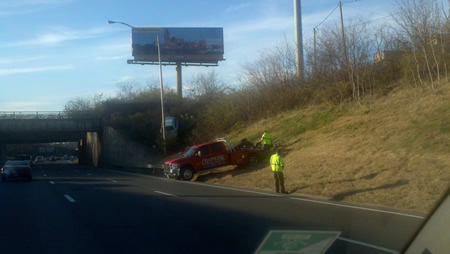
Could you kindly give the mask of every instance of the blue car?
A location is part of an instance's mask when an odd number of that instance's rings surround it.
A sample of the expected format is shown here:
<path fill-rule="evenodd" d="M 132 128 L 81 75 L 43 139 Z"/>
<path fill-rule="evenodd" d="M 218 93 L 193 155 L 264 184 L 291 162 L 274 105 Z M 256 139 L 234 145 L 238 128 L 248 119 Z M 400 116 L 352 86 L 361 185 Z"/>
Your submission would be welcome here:
<path fill-rule="evenodd" d="M 31 181 L 32 177 L 31 172 L 31 168 L 28 162 L 29 161 L 21 160 L 8 160 L 3 167 L 0 172 L 2 177 L 2 181 L 5 181 L 11 179 L 24 179 L 30 181 Z"/>

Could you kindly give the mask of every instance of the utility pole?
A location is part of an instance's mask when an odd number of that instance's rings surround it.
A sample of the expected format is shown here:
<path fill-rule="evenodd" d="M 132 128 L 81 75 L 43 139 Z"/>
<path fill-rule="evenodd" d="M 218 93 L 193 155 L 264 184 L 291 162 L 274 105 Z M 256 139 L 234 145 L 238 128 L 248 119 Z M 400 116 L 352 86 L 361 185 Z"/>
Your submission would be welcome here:
<path fill-rule="evenodd" d="M 317 59 L 316 44 L 316 28 L 313 28 L 313 35 L 314 51 L 314 58 L 313 69 L 313 73 L 317 72 L 316 71 L 317 65 Z"/>
<path fill-rule="evenodd" d="M 304 78 L 304 67 L 303 50 L 302 31 L 301 10 L 301 0 L 294 0 L 294 11 L 295 29 L 295 33 L 296 55 L 296 70 L 297 76 L 302 82 Z"/>
<path fill-rule="evenodd" d="M 349 65 L 348 64 L 348 61 L 347 50 L 345 37 L 344 28 L 343 20 L 342 7 L 342 3 L 343 2 L 339 1 L 340 14 L 341 28 L 342 38 L 343 46 L 344 56 L 345 66 Z"/>

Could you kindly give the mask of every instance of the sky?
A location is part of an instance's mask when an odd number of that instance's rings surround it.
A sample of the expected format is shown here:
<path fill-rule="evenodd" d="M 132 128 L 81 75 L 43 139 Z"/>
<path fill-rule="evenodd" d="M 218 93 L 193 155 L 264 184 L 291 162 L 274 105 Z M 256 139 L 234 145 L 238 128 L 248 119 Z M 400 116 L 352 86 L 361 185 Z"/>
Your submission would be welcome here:
<path fill-rule="evenodd" d="M 119 91 L 120 84 L 131 82 L 138 83 L 143 86 L 149 83 L 159 85 L 159 67 L 152 65 L 141 65 L 127 64 L 127 59 L 131 59 L 131 35 L 129 27 L 119 24 L 107 24 L 108 20 L 124 22 L 137 27 L 223 27 L 224 35 L 224 61 L 219 62 L 219 67 L 183 67 L 183 88 L 188 89 L 189 83 L 196 75 L 208 72 L 214 68 L 221 80 L 230 85 L 237 85 L 243 72 L 242 67 L 258 58 L 261 53 L 287 41 L 294 43 L 294 21 L 293 0 L 166 0 L 162 1 L 150 0 L 0 0 L 0 111 L 61 111 L 70 99 L 91 97 L 101 93 L 105 98 L 112 97 Z M 380 19 L 389 23 L 389 18 L 382 18 L 389 15 L 395 6 L 395 0 L 346 0 L 343 5 L 344 23 L 353 18 L 363 17 L 369 20 Z M 339 3 L 334 0 L 302 0 L 303 41 L 311 40 L 313 28 L 321 23 Z M 163 71 L 164 87 L 176 88 L 176 75 L 175 66 L 164 66 Z M 339 21 L 338 9 L 319 27 Z"/>

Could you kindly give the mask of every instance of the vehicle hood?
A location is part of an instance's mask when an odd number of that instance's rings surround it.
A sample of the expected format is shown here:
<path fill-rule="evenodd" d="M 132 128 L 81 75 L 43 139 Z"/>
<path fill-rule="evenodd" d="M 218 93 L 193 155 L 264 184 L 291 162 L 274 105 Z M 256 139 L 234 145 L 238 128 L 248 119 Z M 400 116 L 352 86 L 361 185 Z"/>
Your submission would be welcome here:
<path fill-rule="evenodd" d="M 189 160 L 190 159 L 189 157 L 187 158 L 181 157 L 183 158 L 177 158 L 166 161 L 165 160 L 165 164 L 173 164 L 178 163 L 182 164 L 184 162 Z"/>

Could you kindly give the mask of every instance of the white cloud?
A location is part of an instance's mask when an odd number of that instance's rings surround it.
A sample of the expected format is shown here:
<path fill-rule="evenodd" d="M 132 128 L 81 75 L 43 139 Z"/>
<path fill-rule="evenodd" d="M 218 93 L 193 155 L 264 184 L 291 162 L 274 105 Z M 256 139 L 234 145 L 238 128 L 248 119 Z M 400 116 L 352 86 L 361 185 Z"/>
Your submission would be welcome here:
<path fill-rule="evenodd" d="M 276 17 L 264 18 L 255 20 L 245 23 L 236 23 L 224 28 L 225 35 L 226 40 L 229 41 L 241 40 L 243 37 L 247 37 L 248 33 L 261 32 L 271 33 L 274 31 L 282 31 L 286 29 L 293 28 L 293 17 L 285 17 L 279 16 L 281 17 Z"/>
<path fill-rule="evenodd" d="M 4 16 L 8 16 L 21 15 L 26 14 L 33 13 L 38 11 L 38 9 L 28 9 L 26 10 L 1 10 L 0 13 L 0 17 Z"/>
<path fill-rule="evenodd" d="M 119 50 L 124 51 L 126 50 L 129 51 L 131 50 L 131 43 L 129 40 L 125 43 L 120 43 L 108 44 L 102 45 L 97 48 L 100 50 L 104 50 L 108 51 L 112 50 L 117 51 Z"/>
<path fill-rule="evenodd" d="M 96 61 L 109 61 L 123 59 L 131 58 L 131 56 L 129 55 L 119 55 L 117 56 L 100 56 L 95 58 Z"/>
<path fill-rule="evenodd" d="M 7 16 L 22 15 L 37 12 L 49 8 L 60 5 L 67 4 L 74 1 L 72 0 L 2 0 L 0 3 L 0 16 Z"/>
<path fill-rule="evenodd" d="M 22 8 L 28 6 L 40 6 L 59 5 L 66 4 L 74 1 L 72 0 L 2 0 L 1 4 L 0 2 L 0 7 L 5 8 Z"/>
<path fill-rule="evenodd" d="M 133 79 L 133 77 L 129 76 L 124 76 L 116 80 L 113 81 L 116 83 L 120 83 L 128 81 Z"/>
<path fill-rule="evenodd" d="M 112 29 L 103 27 L 99 28 L 95 28 L 84 30 L 74 30 L 64 27 L 53 27 L 50 32 L 45 32 L 32 39 L 8 43 L 0 44 L 0 46 L 7 47 L 12 47 L 35 46 L 57 46 L 67 41 L 80 40 L 95 38 L 103 36 L 112 31 Z"/>
<path fill-rule="evenodd" d="M 250 6 L 250 3 L 246 2 L 248 3 L 243 3 L 236 5 L 231 6 L 226 9 L 225 11 L 227 12 L 231 12 L 240 10 L 246 8 Z"/>
<path fill-rule="evenodd" d="M 16 101 L 12 102 L 6 102 L 1 105 L 2 109 L 6 111 L 16 111 L 35 110 L 41 110 L 43 106 L 44 107 L 50 104 L 50 103 L 42 101 Z"/>
<path fill-rule="evenodd" d="M 35 57 L 17 58 L 0 58 L 0 65 L 3 64 L 10 64 L 19 63 L 35 61 L 45 59 L 49 57 L 47 56 L 35 56 Z"/>
<path fill-rule="evenodd" d="M 12 68 L 0 69 L 0 76 L 17 74 L 22 73 L 30 73 L 47 71 L 51 71 L 66 70 L 73 69 L 73 67 L 71 66 L 48 66 L 46 67 L 42 67 L 22 68 Z"/>

